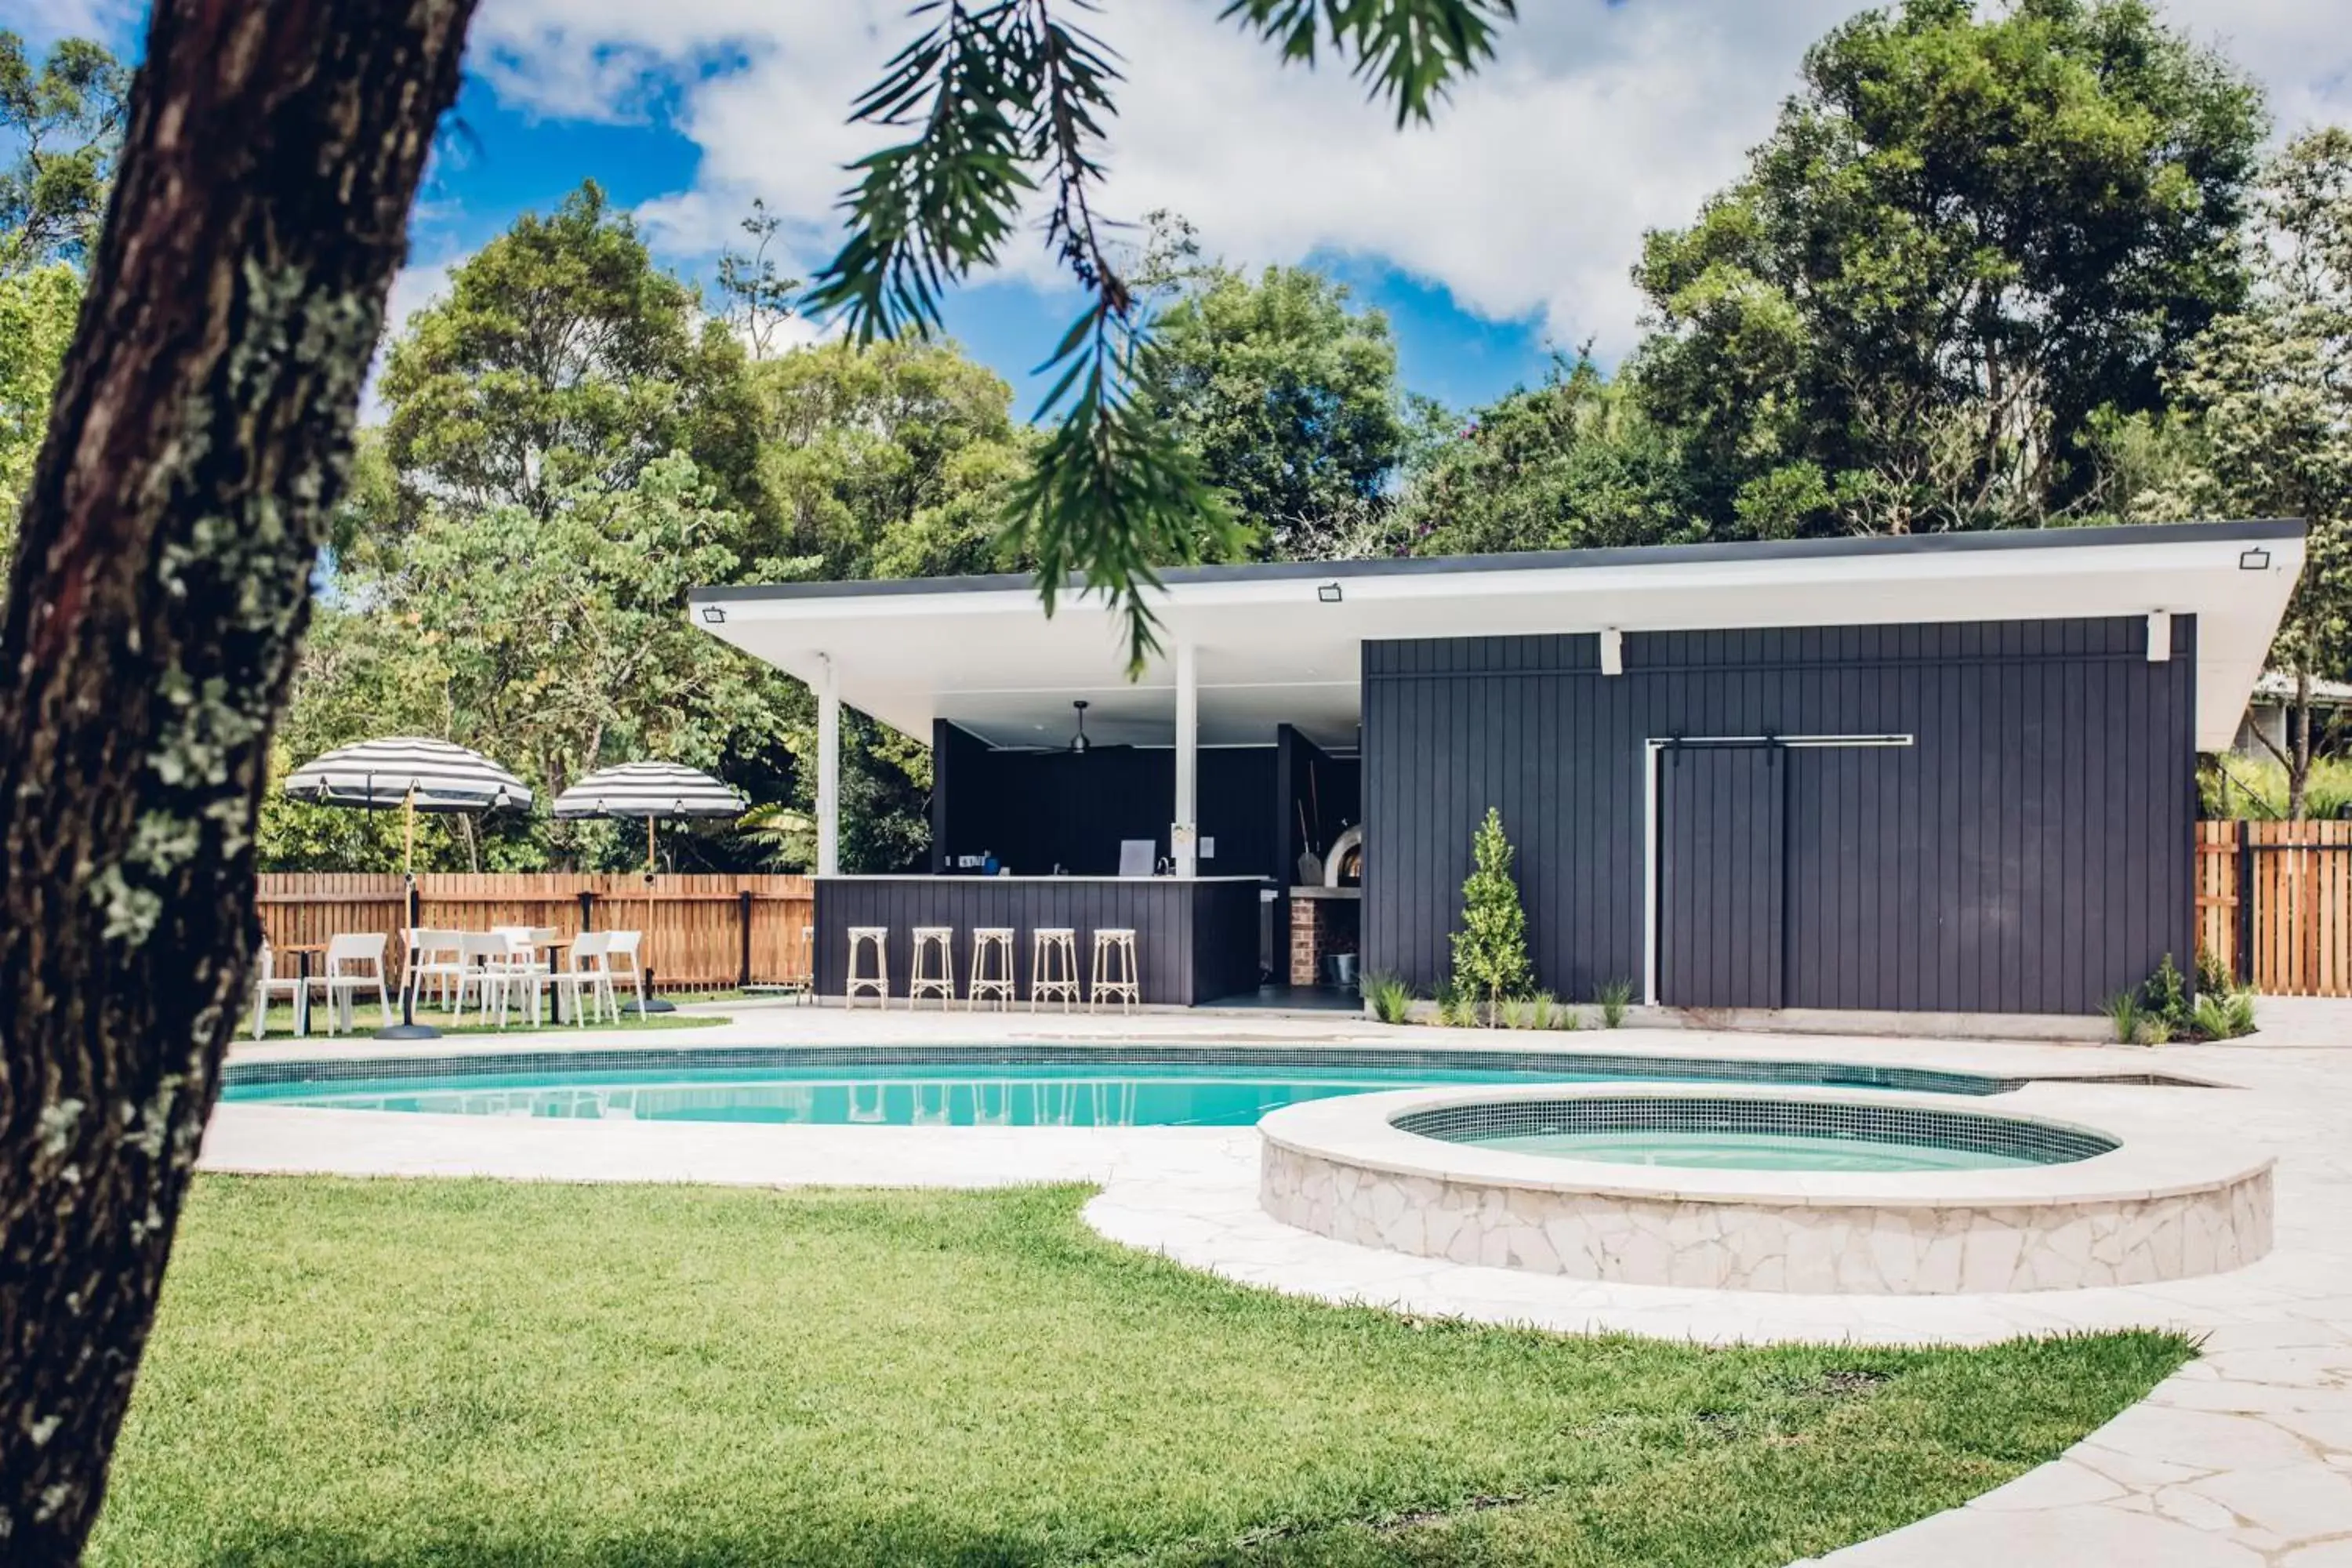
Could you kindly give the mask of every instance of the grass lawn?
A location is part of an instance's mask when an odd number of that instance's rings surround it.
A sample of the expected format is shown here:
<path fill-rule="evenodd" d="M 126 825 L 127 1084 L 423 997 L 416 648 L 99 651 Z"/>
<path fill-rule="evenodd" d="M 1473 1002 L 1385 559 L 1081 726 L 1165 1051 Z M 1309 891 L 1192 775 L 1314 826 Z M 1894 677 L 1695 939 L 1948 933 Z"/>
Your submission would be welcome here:
<path fill-rule="evenodd" d="M 478 1011 L 469 1010 L 463 1024 L 452 1022 L 452 1015 L 437 1008 L 418 1008 L 416 1021 L 430 1025 L 445 1035 L 508 1035 L 577 1032 L 572 1024 L 554 1025 L 543 1012 L 541 1029 L 532 1030 L 527 1009 L 520 1005 L 510 1012 L 509 1026 L 502 1031 L 494 1022 L 481 1023 Z M 635 1014 L 633 1001 L 624 1005 L 617 1025 L 607 1018 L 589 1022 L 581 1028 L 659 1031 L 717 1026 L 731 1021 L 725 1016 L 671 1013 Z M 314 1005 L 309 1038 L 314 1042 L 372 1036 L 383 1021 L 382 1012 L 371 1002 L 355 1007 L 357 1027 L 352 1033 L 331 1036 L 325 1031 L 325 1003 Z M 293 1012 L 290 1003 L 271 1005 L 264 1014 L 265 1038 L 290 1040 L 305 1037 L 295 1035 Z M 235 1039 L 252 1043 L 250 1005 L 242 1016 Z M 716 999 L 698 996 L 679 1000 L 696 1002 Z M 399 1014 L 396 997 L 393 1016 L 396 1023 Z"/>
<path fill-rule="evenodd" d="M 99 1565 L 641 1565 L 940 1563 L 1775 1565 L 1961 1502 L 2054 1454 L 2146 1392 L 2191 1353 L 2179 1337 L 2136 1333 L 1961 1351 L 1711 1350 L 1632 1339 L 1573 1340 L 1306 1304 L 1229 1285 L 1096 1239 L 1076 1218 L 1083 1189 L 872 1193 L 206 1177 L 197 1184 L 89 1562 Z"/>

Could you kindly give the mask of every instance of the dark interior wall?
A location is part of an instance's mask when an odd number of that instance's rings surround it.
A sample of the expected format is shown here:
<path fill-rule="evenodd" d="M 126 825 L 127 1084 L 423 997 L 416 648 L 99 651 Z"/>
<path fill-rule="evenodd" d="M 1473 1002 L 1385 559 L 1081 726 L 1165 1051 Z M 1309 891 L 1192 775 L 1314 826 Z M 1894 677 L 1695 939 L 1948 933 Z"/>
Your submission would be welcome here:
<path fill-rule="evenodd" d="M 934 733 L 934 869 L 951 869 L 951 856 L 993 852 L 1018 875 L 1045 875 L 1058 862 L 1073 876 L 1116 874 L 1119 843 L 1124 838 L 1151 838 L 1157 857 L 1170 854 L 1169 829 L 1174 814 L 1174 752 L 1170 749 L 1097 746 L 1087 753 L 993 750 L 952 724 L 940 722 Z M 1214 841 L 1215 854 L 1201 862 L 1202 875 L 1273 876 L 1277 868 L 1274 840 L 1275 747 L 1203 748 L 1199 753 L 1200 834 Z"/>
<path fill-rule="evenodd" d="M 1297 856 L 1307 848 L 1322 856 L 1342 830 L 1361 821 L 1360 767 L 1357 758 L 1334 756 L 1288 725 L 1278 726 L 1276 751 L 1276 771 L 1274 798 L 1276 812 L 1275 861 L 1286 884 L 1296 880 Z"/>
<path fill-rule="evenodd" d="M 1601 676 L 1595 636 L 1367 643 L 1364 651 L 1364 741 L 1369 855 L 1365 963 L 1428 990 L 1444 978 L 1475 826 L 1489 805 L 1499 808 L 1513 842 L 1538 984 L 1580 998 L 1612 979 L 1640 986 L 1644 960 L 1644 741 L 1682 736 L 1915 733 L 1909 748 L 1781 752 L 1785 764 L 1785 1006 L 2083 1014 L 2144 977 L 2168 951 L 2185 970 L 2193 955 L 2194 624 L 2176 616 L 2170 660 L 2148 662 L 2144 619 L 1628 635 L 1622 676 Z"/>

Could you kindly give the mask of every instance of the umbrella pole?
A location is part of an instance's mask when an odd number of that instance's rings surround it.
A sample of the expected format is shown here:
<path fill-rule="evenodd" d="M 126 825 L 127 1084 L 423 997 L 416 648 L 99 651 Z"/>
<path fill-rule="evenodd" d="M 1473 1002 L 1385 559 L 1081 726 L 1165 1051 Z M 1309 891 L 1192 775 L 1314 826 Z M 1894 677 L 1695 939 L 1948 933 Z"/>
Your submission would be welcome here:
<path fill-rule="evenodd" d="M 419 912 L 414 861 L 415 789 L 412 786 L 404 795 L 404 912 L 412 930 L 415 926 Z M 440 1031 L 431 1026 L 416 1024 L 414 1014 L 416 984 L 406 969 L 409 955 L 404 950 L 401 1024 L 379 1030 L 375 1037 L 389 1039 L 425 1039 L 440 1037 Z"/>
<path fill-rule="evenodd" d="M 648 814 L 646 819 L 647 862 L 645 876 L 646 898 L 646 916 L 638 962 L 645 971 L 647 991 L 640 1008 L 641 1015 L 675 1012 L 674 1004 L 652 994 L 654 973 L 650 965 L 650 946 L 655 917 L 655 886 L 657 870 L 657 860 L 655 816 Z"/>

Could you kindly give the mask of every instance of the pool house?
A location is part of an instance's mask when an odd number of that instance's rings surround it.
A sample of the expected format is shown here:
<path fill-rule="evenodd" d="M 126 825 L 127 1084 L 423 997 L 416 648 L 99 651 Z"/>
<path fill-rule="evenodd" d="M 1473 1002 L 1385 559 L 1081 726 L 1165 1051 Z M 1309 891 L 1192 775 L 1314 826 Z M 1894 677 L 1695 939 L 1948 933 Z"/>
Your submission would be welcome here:
<path fill-rule="evenodd" d="M 691 596 L 695 624 L 811 685 L 819 700 L 815 986 L 833 998 L 870 974 L 897 1000 L 922 975 L 959 998 L 1002 968 L 1016 1002 L 1074 965 L 1081 987 L 1130 962 L 1142 1004 L 1353 1003 L 1355 973 L 1393 973 L 1425 995 L 1444 979 L 1475 825 L 1494 806 L 1511 839 L 1537 984 L 1570 998 L 1622 983 L 1639 1002 L 1696 1009 L 2085 1016 L 2170 956 L 2190 967 L 2196 754 L 2229 748 L 2305 557 L 2302 524 L 2263 521 L 1171 570 L 1154 603 L 1163 653 L 1129 680 L 1121 619 L 1097 601 L 1069 601 L 1048 618 L 1026 576 L 709 588 Z M 934 766 L 929 866 L 845 873 L 839 859 L 840 714 L 845 704 L 930 746 Z"/>

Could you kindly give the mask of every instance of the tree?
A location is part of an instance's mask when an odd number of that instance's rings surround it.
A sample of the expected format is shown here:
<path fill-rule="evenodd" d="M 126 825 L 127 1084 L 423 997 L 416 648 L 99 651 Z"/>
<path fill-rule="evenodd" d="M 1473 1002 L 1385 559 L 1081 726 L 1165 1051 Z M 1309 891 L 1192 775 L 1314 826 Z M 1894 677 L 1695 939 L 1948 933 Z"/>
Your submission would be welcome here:
<path fill-rule="evenodd" d="M 1018 563 L 1003 548 L 1001 521 L 1008 498 L 1026 471 L 1034 440 L 1011 419 L 1011 392 L 1002 379 L 948 343 L 912 339 L 865 344 L 839 341 L 803 348 L 753 367 L 759 405 L 760 479 L 790 551 L 813 559 L 813 574 L 828 579 L 922 576 L 1005 570 Z"/>
<path fill-rule="evenodd" d="M 89 247 L 104 211 L 122 124 L 129 72 L 101 45 L 75 37 L 60 41 L 37 69 L 19 34 L 0 29 L 0 132 L 17 145 L 16 164 L 0 172 L 0 276 L 62 261 L 79 263 Z"/>
<path fill-rule="evenodd" d="M 1527 947 L 1525 915 L 1510 868 L 1513 854 L 1497 809 L 1490 807 L 1474 836 L 1474 870 L 1463 885 L 1463 928 L 1452 934 L 1454 988 L 1465 1001 L 1485 997 L 1488 1026 L 1499 1022 L 1501 1002 L 1524 991 L 1532 977 Z"/>
<path fill-rule="evenodd" d="M 1720 529 L 1896 532 L 2035 523 L 2082 494 L 2086 436 L 2096 411 L 2156 407 L 2161 372 L 2209 321 L 2238 306 L 2244 282 L 2234 238 L 2265 124 L 2257 90 L 2224 61 L 2159 26 L 2143 0 L 2020 0 L 2003 15 L 1979 21 L 1969 0 L 1906 0 L 1896 10 L 1864 13 L 1808 53 L 1803 83 L 1739 184 L 1709 201 L 1692 228 L 1650 235 L 1635 276 L 1650 300 L 1654 330 L 1636 359 L 1644 404 L 1685 439 L 1709 521 Z"/>
<path fill-rule="evenodd" d="M 2331 127 L 2296 139 L 2268 166 L 2245 245 L 2256 282 L 2245 310 L 2216 321 L 2191 345 L 2170 384 L 2179 405 L 2187 458 L 2137 500 L 2135 510 L 2145 519 L 2231 515 L 2297 516 L 2310 525 L 2307 561 L 2272 650 L 2271 663 L 2294 679 L 2287 747 L 2273 748 L 2288 774 L 2288 816 L 2304 816 L 2315 741 L 2310 682 L 2317 676 L 2339 676 L 2352 661 L 2352 132 Z"/>
<path fill-rule="evenodd" d="M 677 449 L 689 456 L 729 509 L 756 520 L 762 501 L 756 479 L 756 416 L 741 346 L 720 321 L 702 317 L 694 289 L 656 266 L 627 216 L 612 211 L 600 187 L 587 182 L 548 219 L 527 214 L 452 274 L 447 297 L 415 313 L 388 355 L 378 389 L 388 409 L 387 447 L 413 517 L 427 498 L 478 509 L 519 504 L 546 517 L 583 484 L 625 491 L 647 465 Z M 755 536 L 741 542 L 750 554 L 772 542 Z"/>
<path fill-rule="evenodd" d="M 16 518 L 45 433 L 58 374 L 74 330 L 82 291 L 80 279 L 68 266 L 55 265 L 0 277 L 0 567 L 9 559 Z"/>
<path fill-rule="evenodd" d="M 1130 664 L 1139 670 L 1157 644 L 1146 595 L 1161 565 L 1234 553 L 1240 530 L 1192 455 L 1137 395 L 1145 340 L 1137 300 L 1096 208 L 1118 70 L 1106 47 L 1065 17 L 1077 0 L 948 0 L 919 10 L 929 23 L 854 107 L 853 120 L 911 133 L 852 165 L 858 183 L 845 195 L 848 237 L 812 284 L 811 308 L 840 313 L 861 340 L 939 330 L 942 289 L 996 261 L 1043 188 L 1047 245 L 1089 301 L 1047 361 L 1055 379 L 1038 413 L 1055 423 L 1011 502 L 1012 532 L 1033 559 L 1048 613 L 1081 572 L 1087 591 L 1121 605 L 1129 629 Z M 1429 119 L 1453 83 L 1491 56 L 1498 26 L 1516 17 L 1516 0 L 1228 0 L 1223 14 L 1293 60 L 1312 63 L 1323 51 L 1352 63 L 1357 75 L 1394 105 L 1399 125 Z"/>
<path fill-rule="evenodd" d="M 415 732 L 443 736 L 492 753 L 551 798 L 601 765 L 654 756 L 718 772 L 782 744 L 802 700 L 793 683 L 701 633 L 681 613 L 688 588 L 741 575 L 729 542 L 742 531 L 687 457 L 675 454 L 648 464 L 626 490 L 580 484 L 546 516 L 516 503 L 479 510 L 430 506 L 383 564 L 346 570 L 338 585 L 357 609 L 331 613 L 306 656 L 287 733 L 302 756 L 377 734 Z M 540 870 L 558 858 L 576 865 L 634 866 L 637 850 L 608 824 L 506 818 L 456 825 L 441 848 L 459 865 Z M 271 803 L 264 818 L 279 835 L 264 847 L 273 868 L 332 867 L 377 841 L 366 827 L 323 827 L 298 803 Z M 793 576 L 791 564 L 769 562 L 762 576 Z"/>
<path fill-rule="evenodd" d="M 1607 380 L 1589 357 L 1557 363 L 1542 387 L 1516 391 L 1468 417 L 1417 472 L 1402 505 L 1402 527 L 1416 552 L 1449 554 L 1695 542 L 1705 536 L 1705 525 L 1696 520 L 1675 444 L 1649 420 L 1623 382 Z"/>
<path fill-rule="evenodd" d="M 1382 313 L 1355 308 L 1347 287 L 1307 267 L 1269 267 L 1255 280 L 1224 266 L 1191 267 L 1176 277 L 1177 297 L 1159 318 L 1144 373 L 1143 396 L 1198 458 L 1202 475 L 1254 535 L 1252 552 L 1262 558 L 1302 558 L 1301 542 L 1317 536 L 1319 520 L 1377 508 L 1404 452 L 1407 430 L 1398 389 L 1396 348 Z"/>
<path fill-rule="evenodd" d="M 291 675 L 320 538 L 344 480 L 356 408 L 436 122 L 457 89 L 467 0 L 384 0 L 370 5 L 237 5 L 155 0 L 114 192 L 25 508 L 0 629 L 0 1552 L 32 1568 L 75 1563 L 99 1506 L 224 1053 L 244 999 L 256 932 L 254 829 L 273 722 Z"/>
<path fill-rule="evenodd" d="M 749 253 L 730 249 L 719 258 L 717 284 L 726 306 L 725 320 L 755 361 L 764 361 L 782 349 L 782 334 L 786 324 L 794 318 L 802 280 L 785 277 L 769 251 L 782 226 L 782 219 L 770 213 L 762 200 L 754 199 L 751 211 L 739 226 L 755 242 Z"/>

